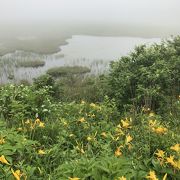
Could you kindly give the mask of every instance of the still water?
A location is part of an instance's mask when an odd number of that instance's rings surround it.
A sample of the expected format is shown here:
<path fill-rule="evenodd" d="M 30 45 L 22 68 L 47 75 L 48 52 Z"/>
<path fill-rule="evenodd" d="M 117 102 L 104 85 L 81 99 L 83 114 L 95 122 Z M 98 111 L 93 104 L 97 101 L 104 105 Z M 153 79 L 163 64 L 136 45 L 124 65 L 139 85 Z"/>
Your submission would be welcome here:
<path fill-rule="evenodd" d="M 6 54 L 0 57 L 0 83 L 2 84 L 10 82 L 14 82 L 17 83 L 22 80 L 27 80 L 31 82 L 33 78 L 35 78 L 45 73 L 49 68 L 61 66 L 88 66 L 91 70 L 91 74 L 100 74 L 108 71 L 109 66 L 109 62 L 118 60 L 122 56 L 127 55 L 132 51 L 134 47 L 143 44 L 149 45 L 153 43 L 158 43 L 161 41 L 160 38 L 148 38 L 126 37 L 114 37 L 92 36 L 78 35 L 74 35 L 71 39 L 67 39 L 67 44 L 59 47 L 60 49 L 58 53 L 47 55 L 39 54 L 31 52 L 19 51 L 18 50 L 15 52 Z M 45 61 L 45 66 L 36 68 L 27 68 L 17 67 L 17 61 L 29 61 L 31 60 L 41 60 Z"/>

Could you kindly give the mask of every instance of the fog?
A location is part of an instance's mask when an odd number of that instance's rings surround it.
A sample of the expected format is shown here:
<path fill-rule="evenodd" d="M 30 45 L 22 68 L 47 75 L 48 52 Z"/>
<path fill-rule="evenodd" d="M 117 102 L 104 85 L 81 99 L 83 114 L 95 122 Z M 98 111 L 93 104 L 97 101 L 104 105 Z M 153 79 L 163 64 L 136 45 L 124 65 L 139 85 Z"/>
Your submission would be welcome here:
<path fill-rule="evenodd" d="M 180 0 L 0 0 L 0 23 L 20 23 L 50 21 L 57 21 L 72 22 L 76 21 L 80 22 L 113 23 L 135 23 L 139 24 L 141 23 L 157 25 L 161 24 L 164 25 L 175 26 L 179 25 L 180 21 Z"/>
<path fill-rule="evenodd" d="M 12 51 L 16 48 L 28 50 L 37 50 L 41 45 L 41 50 L 38 51 L 46 52 L 56 51 L 59 45 L 65 43 L 65 39 L 75 35 L 82 34 L 104 36 L 121 36 L 156 37 L 167 37 L 171 35 L 176 35 L 180 33 L 180 0 L 0 0 L 0 54 L 3 50 L 5 52 Z"/>

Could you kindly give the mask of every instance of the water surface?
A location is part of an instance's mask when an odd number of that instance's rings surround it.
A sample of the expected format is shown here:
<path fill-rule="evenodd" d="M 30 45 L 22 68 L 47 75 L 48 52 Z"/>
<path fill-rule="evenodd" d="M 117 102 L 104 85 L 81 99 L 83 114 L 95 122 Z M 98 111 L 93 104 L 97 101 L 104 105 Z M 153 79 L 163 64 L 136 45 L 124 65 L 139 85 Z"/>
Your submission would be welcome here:
<path fill-rule="evenodd" d="M 0 58 L 0 83 L 4 83 L 13 82 L 17 83 L 22 80 L 27 80 L 31 82 L 33 78 L 35 78 L 43 74 L 50 68 L 60 66 L 88 66 L 91 70 L 91 74 L 100 74 L 108 71 L 109 66 L 109 62 L 118 60 L 121 57 L 133 51 L 134 47 L 140 45 L 145 44 L 149 45 L 153 43 L 161 42 L 159 38 L 149 38 L 127 37 L 114 37 L 92 36 L 78 35 L 74 35 L 71 39 L 67 39 L 67 44 L 59 47 L 62 50 L 57 53 L 46 55 L 35 53 L 33 52 L 17 51 L 13 53 L 9 53 L 5 55 Z M 45 60 L 45 66 L 36 68 L 27 68 L 17 67 L 17 61 L 27 61 L 29 60 Z"/>

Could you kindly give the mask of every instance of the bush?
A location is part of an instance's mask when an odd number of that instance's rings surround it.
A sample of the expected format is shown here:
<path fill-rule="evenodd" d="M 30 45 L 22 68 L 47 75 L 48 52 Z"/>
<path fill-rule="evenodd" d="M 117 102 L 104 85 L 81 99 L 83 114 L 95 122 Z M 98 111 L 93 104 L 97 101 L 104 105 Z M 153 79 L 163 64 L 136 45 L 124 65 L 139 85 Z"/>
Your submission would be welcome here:
<path fill-rule="evenodd" d="M 65 103 L 54 101 L 48 94 L 48 88 L 35 89 L 33 86 L 10 86 L 1 87 L 1 101 L 6 103 L 1 103 L 1 117 L 4 116 L 6 121 L 0 121 L 4 124 L 0 128 L 0 170 L 2 176 L 8 178 L 13 176 L 16 170 L 20 170 L 22 178 L 26 176 L 30 179 L 60 179 L 75 178 L 88 179 L 116 179 L 124 177 L 128 179 L 144 179 L 151 172 L 155 173 L 155 176 L 161 179 L 167 174 L 168 178 L 173 179 L 179 179 L 179 144 L 180 138 L 179 133 L 180 129 L 168 120 L 156 114 L 142 111 L 141 113 L 135 116 L 130 112 L 125 117 L 121 117 L 114 102 L 106 97 L 103 103 L 88 103 L 84 101 L 80 103 L 70 102 L 72 103 Z M 37 112 L 40 118 L 34 118 Z M 172 122 L 176 117 L 172 115 L 171 120 Z M 3 160 L 3 155 L 7 161 Z"/>
<path fill-rule="evenodd" d="M 48 74 L 54 77 L 58 77 L 70 75 L 75 74 L 84 74 L 90 72 L 90 69 L 88 67 L 78 66 L 71 66 L 73 67 L 69 66 L 65 66 L 63 67 L 55 67 L 48 70 L 47 73 Z"/>
<path fill-rule="evenodd" d="M 173 40 L 159 45 L 156 44 L 149 47 L 143 46 L 138 47 L 128 56 L 123 57 L 117 62 L 113 62 L 111 65 L 110 73 L 108 77 L 109 91 L 109 96 L 115 99 L 118 106 L 121 109 L 125 108 L 125 106 L 130 105 L 134 110 L 138 111 L 143 107 L 147 109 L 149 108 L 155 111 L 160 111 L 162 114 L 166 112 L 173 112 L 173 104 L 177 99 L 180 93 L 179 85 L 180 83 L 180 66 L 179 47 L 180 37 L 178 37 Z"/>
<path fill-rule="evenodd" d="M 45 62 L 41 60 L 37 60 L 31 61 L 33 60 L 29 61 L 19 61 L 17 62 L 17 66 L 26 68 L 30 67 L 35 68 L 40 67 L 45 65 Z"/>

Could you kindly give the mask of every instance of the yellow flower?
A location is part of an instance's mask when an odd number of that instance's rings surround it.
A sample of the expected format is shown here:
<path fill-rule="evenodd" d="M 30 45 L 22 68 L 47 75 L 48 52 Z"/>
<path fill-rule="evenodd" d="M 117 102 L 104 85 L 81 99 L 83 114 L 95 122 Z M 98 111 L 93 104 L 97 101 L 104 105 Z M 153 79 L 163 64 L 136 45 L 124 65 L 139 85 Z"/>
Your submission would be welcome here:
<path fill-rule="evenodd" d="M 34 129 L 34 125 L 32 124 L 30 124 L 30 129 L 33 130 Z"/>
<path fill-rule="evenodd" d="M 122 130 L 119 124 L 115 130 L 117 134 L 117 135 L 122 136 L 120 135 L 125 135 L 125 134 Z"/>
<path fill-rule="evenodd" d="M 83 148 L 81 148 L 80 151 L 83 155 L 85 152 Z"/>
<path fill-rule="evenodd" d="M 12 173 L 14 176 L 16 180 L 20 180 L 21 174 L 20 170 L 16 170 L 14 173 L 14 170 L 11 168 Z"/>
<path fill-rule="evenodd" d="M 45 126 L 43 122 L 40 122 L 39 125 L 39 127 L 44 128 Z"/>
<path fill-rule="evenodd" d="M 118 147 L 115 152 L 115 156 L 118 157 L 122 155 L 122 153 L 120 149 L 120 147 Z"/>
<path fill-rule="evenodd" d="M 95 117 L 95 114 L 92 114 L 91 116 L 92 118 Z"/>
<path fill-rule="evenodd" d="M 155 114 L 152 112 L 150 112 L 149 115 L 149 117 L 154 117 Z"/>
<path fill-rule="evenodd" d="M 166 173 L 163 178 L 163 180 L 166 180 L 167 178 L 167 173 Z"/>
<path fill-rule="evenodd" d="M 96 107 L 96 104 L 92 103 L 89 105 L 92 107 Z"/>
<path fill-rule="evenodd" d="M 41 155 L 45 155 L 46 154 L 45 151 L 44 151 L 40 149 L 39 151 L 38 149 L 38 154 Z"/>
<path fill-rule="evenodd" d="M 82 118 L 77 121 L 80 122 L 82 123 L 87 121 L 85 119 L 83 116 Z"/>
<path fill-rule="evenodd" d="M 164 156 L 165 152 L 162 150 L 156 150 L 159 152 L 155 153 L 159 158 L 164 158 Z"/>
<path fill-rule="evenodd" d="M 152 127 L 156 125 L 157 121 L 155 120 L 150 120 L 149 122 L 149 126 L 153 126 Z"/>
<path fill-rule="evenodd" d="M 166 158 L 167 163 L 168 163 L 174 167 L 177 167 L 176 162 L 174 160 L 174 156 L 170 155 L 171 156 Z"/>
<path fill-rule="evenodd" d="M 124 121 L 125 120 L 121 120 L 122 126 L 122 127 L 126 129 L 129 128 L 130 128 L 130 124 L 128 120 Z"/>
<path fill-rule="evenodd" d="M 118 177 L 118 180 L 126 180 L 126 179 L 123 175 L 122 177 Z"/>
<path fill-rule="evenodd" d="M 155 171 L 150 171 L 148 176 L 146 176 L 146 179 L 153 180 L 158 180 L 158 178 L 156 176 Z"/>
<path fill-rule="evenodd" d="M 176 152 L 180 152 L 180 144 L 176 144 L 176 145 L 170 147 L 170 149 L 176 151 Z"/>
<path fill-rule="evenodd" d="M 175 168 L 180 169 L 180 160 L 176 161 L 174 160 L 174 156 L 169 155 L 171 156 L 166 158 L 167 162 L 168 163 Z"/>
<path fill-rule="evenodd" d="M 73 137 L 74 135 L 75 134 L 70 134 L 69 137 Z"/>
<path fill-rule="evenodd" d="M 87 138 L 88 141 L 91 141 L 92 139 L 89 135 Z"/>
<path fill-rule="evenodd" d="M 101 135 L 101 136 L 106 137 L 107 137 L 107 136 L 106 132 L 102 132 Z"/>
<path fill-rule="evenodd" d="M 126 137 L 126 143 L 128 143 L 132 141 L 134 139 L 129 135 L 127 136 Z"/>
<path fill-rule="evenodd" d="M 68 126 L 68 124 L 65 120 L 63 123 L 64 126 Z"/>
<path fill-rule="evenodd" d="M 37 124 L 41 122 L 39 118 L 38 117 L 35 121 L 35 125 L 37 122 Z"/>
<path fill-rule="evenodd" d="M 76 177 L 71 177 L 73 178 L 69 177 L 69 180 L 80 180 L 80 178 Z"/>
<path fill-rule="evenodd" d="M 4 164 L 10 165 L 4 156 L 3 154 L 1 157 L 0 155 L 0 161 L 3 165 Z"/>
<path fill-rule="evenodd" d="M 83 100 L 82 99 L 81 104 L 85 104 L 85 101 Z"/>
<path fill-rule="evenodd" d="M 18 130 L 16 131 L 22 131 L 24 129 L 20 127 L 16 129 Z"/>
<path fill-rule="evenodd" d="M 4 144 L 5 142 L 5 140 L 2 136 L 0 139 L 0 145 Z"/>
<path fill-rule="evenodd" d="M 130 151 L 133 147 L 131 144 L 128 144 L 128 148 Z"/>
<path fill-rule="evenodd" d="M 29 119 L 25 121 L 25 124 L 30 124 L 30 120 Z"/>
<path fill-rule="evenodd" d="M 158 127 L 154 129 L 154 133 L 155 132 L 158 134 L 165 134 L 167 132 L 167 128 L 162 127 Z"/>

